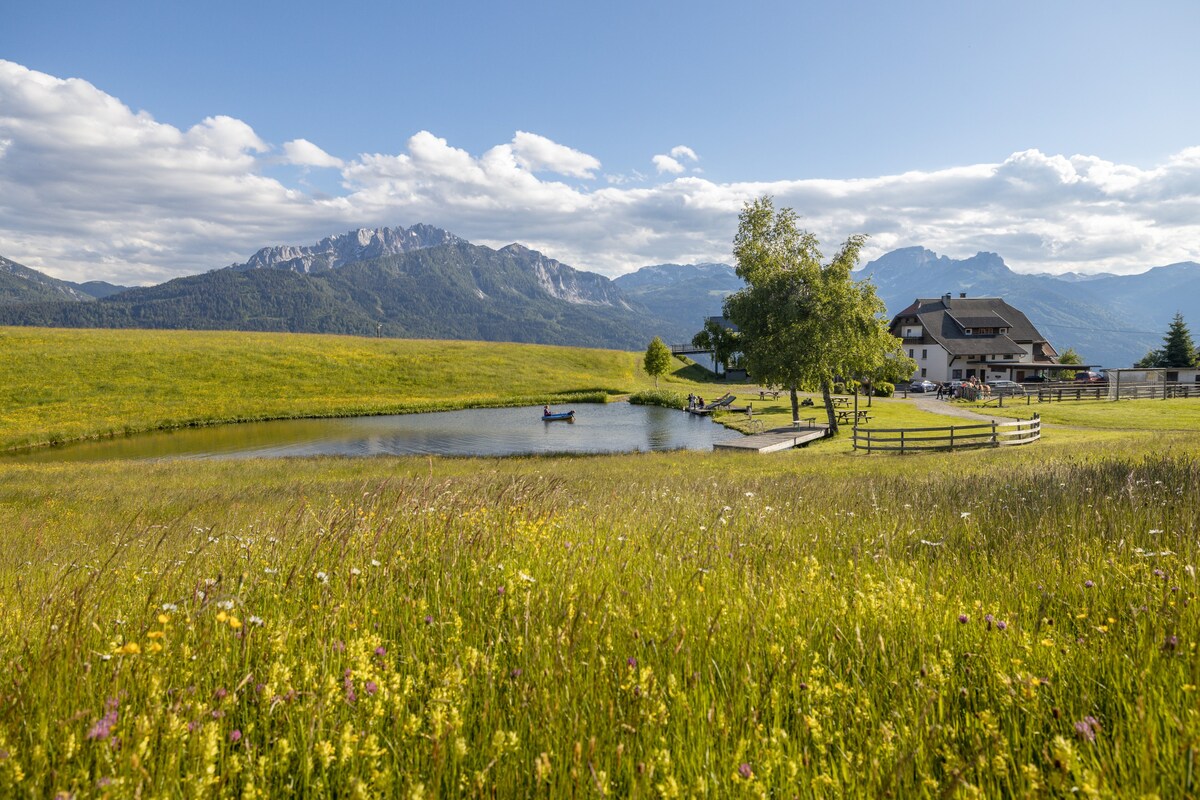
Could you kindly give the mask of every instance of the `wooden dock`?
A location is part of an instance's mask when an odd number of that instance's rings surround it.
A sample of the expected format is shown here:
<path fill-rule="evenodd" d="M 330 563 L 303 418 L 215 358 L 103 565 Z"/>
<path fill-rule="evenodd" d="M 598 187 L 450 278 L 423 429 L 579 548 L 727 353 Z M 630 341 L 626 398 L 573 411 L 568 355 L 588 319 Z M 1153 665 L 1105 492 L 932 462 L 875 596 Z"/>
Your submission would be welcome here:
<path fill-rule="evenodd" d="M 792 448 L 826 437 L 827 426 L 797 428 L 793 427 L 779 428 L 714 443 L 714 449 L 723 449 L 769 453 Z"/>

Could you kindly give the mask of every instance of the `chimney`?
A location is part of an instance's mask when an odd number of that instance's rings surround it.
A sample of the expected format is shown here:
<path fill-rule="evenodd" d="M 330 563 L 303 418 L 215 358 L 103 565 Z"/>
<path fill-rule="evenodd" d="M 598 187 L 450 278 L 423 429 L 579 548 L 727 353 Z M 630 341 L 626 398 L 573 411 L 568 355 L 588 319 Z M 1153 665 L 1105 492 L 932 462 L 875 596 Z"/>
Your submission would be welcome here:
<path fill-rule="evenodd" d="M 959 298 L 962 299 L 967 297 L 967 293 L 965 292 L 960 292 L 959 294 Z"/>
<path fill-rule="evenodd" d="M 942 297 L 943 300 L 947 300 L 951 299 L 952 295 L 951 293 L 945 293 Z"/>

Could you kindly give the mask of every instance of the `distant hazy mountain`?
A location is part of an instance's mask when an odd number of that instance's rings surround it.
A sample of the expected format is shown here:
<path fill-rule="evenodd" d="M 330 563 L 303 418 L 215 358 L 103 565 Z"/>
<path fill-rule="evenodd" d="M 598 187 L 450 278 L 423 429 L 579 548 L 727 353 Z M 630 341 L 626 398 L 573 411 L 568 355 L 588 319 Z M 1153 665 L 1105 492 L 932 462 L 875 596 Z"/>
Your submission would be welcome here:
<path fill-rule="evenodd" d="M 0 305 L 47 301 L 64 301 L 77 302 L 90 301 L 125 288 L 97 281 L 80 284 L 59 280 L 0 256 Z"/>
<path fill-rule="evenodd" d="M 732 266 L 718 263 L 703 263 L 692 265 L 667 264 L 643 267 L 635 272 L 618 277 L 611 282 L 627 296 L 642 304 L 658 319 L 664 323 L 664 328 L 675 332 L 670 339 L 670 343 L 685 343 L 700 330 L 705 317 L 720 315 L 724 298 L 743 287 Z"/>
<path fill-rule="evenodd" d="M 1200 331 L 1200 265 L 1190 262 L 1161 267 L 1133 276 L 1102 275 L 1095 277 L 1015 274 L 996 253 L 980 253 L 968 259 L 954 260 L 920 247 L 895 250 L 864 266 L 855 277 L 872 277 L 891 315 L 896 313 L 917 298 L 964 292 L 971 296 L 999 296 L 1023 311 L 1060 352 L 1071 346 L 1089 363 L 1109 367 L 1128 366 L 1159 345 L 1173 314 L 1178 310 Z"/>

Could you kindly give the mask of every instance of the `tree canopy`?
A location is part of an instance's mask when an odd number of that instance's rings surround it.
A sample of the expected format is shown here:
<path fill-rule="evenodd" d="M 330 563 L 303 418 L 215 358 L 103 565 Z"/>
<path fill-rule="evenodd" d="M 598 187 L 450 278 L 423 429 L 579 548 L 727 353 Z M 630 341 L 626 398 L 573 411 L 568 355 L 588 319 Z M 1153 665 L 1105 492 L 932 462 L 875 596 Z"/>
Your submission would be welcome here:
<path fill-rule="evenodd" d="M 765 196 L 747 203 L 739 218 L 739 228 L 733 244 L 737 273 L 747 286 L 725 300 L 725 316 L 738 326 L 740 343 L 749 372 L 761 383 L 782 385 L 790 389 L 794 417 L 799 414 L 798 388 L 821 388 L 831 431 L 838 431 L 829 388 L 836 379 L 871 375 L 890 359 L 905 360 L 909 375 L 916 365 L 901 352 L 900 341 L 889 333 L 884 306 L 871 283 L 853 280 L 851 274 L 867 236 L 851 235 L 828 263 L 824 263 L 816 236 L 799 228 L 797 214 L 790 208 L 775 209 L 771 197 Z"/>
<path fill-rule="evenodd" d="M 1070 365 L 1082 365 L 1082 358 L 1074 348 L 1068 347 L 1058 358 L 1059 364 Z M 1063 370 L 1062 377 L 1066 380 L 1072 380 L 1076 377 L 1077 371 L 1069 370 Z"/>
<path fill-rule="evenodd" d="M 670 368 L 672 356 L 671 351 L 659 337 L 655 336 L 649 344 L 645 353 L 643 362 L 646 373 L 655 378 L 655 386 L 658 387 L 659 376 L 665 373 Z"/>
<path fill-rule="evenodd" d="M 1197 350 L 1188 328 L 1181 313 L 1177 312 L 1169 326 L 1164 338 L 1162 348 L 1150 351 L 1134 365 L 1138 367 L 1163 368 L 1186 368 L 1196 366 L 1198 361 Z"/>
<path fill-rule="evenodd" d="M 693 337 L 692 342 L 694 346 L 713 350 L 714 360 L 727 370 L 731 362 L 741 350 L 737 331 L 722 324 L 713 318 L 707 318 L 702 330 Z"/>

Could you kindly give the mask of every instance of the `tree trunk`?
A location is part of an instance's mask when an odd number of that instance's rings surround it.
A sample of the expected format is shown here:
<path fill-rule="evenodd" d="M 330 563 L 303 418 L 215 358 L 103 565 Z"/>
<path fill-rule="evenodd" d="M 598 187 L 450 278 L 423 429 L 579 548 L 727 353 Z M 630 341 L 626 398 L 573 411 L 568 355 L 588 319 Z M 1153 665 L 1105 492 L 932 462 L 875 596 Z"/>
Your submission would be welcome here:
<path fill-rule="evenodd" d="M 799 401 L 797 391 L 797 387 L 794 385 L 790 387 L 790 396 L 792 411 L 792 415 L 793 423 L 799 419 Z"/>
<path fill-rule="evenodd" d="M 833 403 L 831 392 L 831 388 L 828 380 L 822 380 L 821 387 L 824 404 L 826 409 L 830 435 L 836 435 L 839 430 Z"/>

